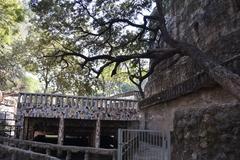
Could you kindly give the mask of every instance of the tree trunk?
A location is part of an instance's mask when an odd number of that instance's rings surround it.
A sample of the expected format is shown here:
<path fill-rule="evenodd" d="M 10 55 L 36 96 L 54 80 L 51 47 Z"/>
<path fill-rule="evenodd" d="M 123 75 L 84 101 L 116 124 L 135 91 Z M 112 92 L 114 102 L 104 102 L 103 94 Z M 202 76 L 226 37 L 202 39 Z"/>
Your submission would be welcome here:
<path fill-rule="evenodd" d="M 187 55 L 196 63 L 204 68 L 210 77 L 220 85 L 226 90 L 228 91 L 239 100 L 240 100 L 240 76 L 234 73 L 223 66 L 219 64 L 204 53 L 200 50 L 194 46 L 189 45 L 189 44 L 180 43 L 176 46 L 182 51 L 182 53 Z"/>

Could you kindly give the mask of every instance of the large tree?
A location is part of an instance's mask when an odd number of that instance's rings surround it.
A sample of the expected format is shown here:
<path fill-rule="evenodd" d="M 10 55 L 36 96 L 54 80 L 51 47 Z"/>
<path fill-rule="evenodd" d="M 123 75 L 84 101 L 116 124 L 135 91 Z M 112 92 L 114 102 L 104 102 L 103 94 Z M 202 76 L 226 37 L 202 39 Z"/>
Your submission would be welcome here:
<path fill-rule="evenodd" d="M 53 37 L 60 37 L 64 43 L 61 43 L 63 49 L 57 51 L 51 56 L 58 57 L 77 57 L 83 61 L 80 66 L 89 68 L 99 76 L 107 66 L 114 65 L 112 75 L 116 74 L 119 68 L 126 68 L 129 72 L 129 76 L 131 80 L 139 84 L 150 75 L 151 75 L 158 64 L 166 59 L 174 56 L 177 54 L 181 56 L 188 56 L 196 63 L 203 67 L 210 77 L 240 100 L 240 80 L 239 75 L 233 73 L 208 56 L 196 46 L 191 44 L 173 39 L 170 35 L 166 27 L 166 23 L 164 15 L 164 6 L 167 0 L 137 0 L 76 0 L 72 1 L 68 0 L 41 0 L 40 2 L 32 1 L 31 6 L 37 15 L 35 20 L 40 28 L 45 30 Z M 129 69 L 138 63 L 142 63 L 144 59 L 151 59 L 151 64 L 148 71 L 142 73 L 141 66 L 139 72 L 132 73 Z M 167 44 L 167 48 L 153 48 L 150 44 L 161 39 Z M 155 4 L 157 10 L 155 14 L 151 14 L 152 9 Z"/>

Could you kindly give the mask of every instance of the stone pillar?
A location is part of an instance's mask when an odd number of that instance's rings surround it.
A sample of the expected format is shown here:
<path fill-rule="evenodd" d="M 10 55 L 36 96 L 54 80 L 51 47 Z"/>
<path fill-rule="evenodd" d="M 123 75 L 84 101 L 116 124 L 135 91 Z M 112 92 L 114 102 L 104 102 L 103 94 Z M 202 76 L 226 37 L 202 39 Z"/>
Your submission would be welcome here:
<path fill-rule="evenodd" d="M 19 139 L 22 140 L 23 140 L 23 134 L 24 130 L 22 125 L 20 128 L 19 135 Z"/>
<path fill-rule="evenodd" d="M 58 144 L 61 145 L 63 144 L 64 136 L 64 118 L 65 117 L 61 116 L 59 122 L 58 138 Z"/>
<path fill-rule="evenodd" d="M 28 138 L 28 133 L 29 123 L 29 119 L 28 118 L 24 118 L 23 122 L 23 126 L 22 124 L 23 127 L 21 127 L 20 135 L 20 139 L 25 140 L 29 139 Z"/>
<path fill-rule="evenodd" d="M 72 154 L 70 151 L 67 151 L 66 160 L 71 160 Z"/>
<path fill-rule="evenodd" d="M 3 100 L 3 94 L 1 90 L 0 91 L 0 102 L 4 101 Z"/>
<path fill-rule="evenodd" d="M 17 132 L 15 130 L 15 138 L 17 138 L 17 133 L 18 135 L 19 137 L 18 138 L 22 140 L 23 140 L 24 124 L 24 117 L 23 119 L 24 115 L 23 116 L 21 112 L 20 111 L 22 106 L 21 103 L 21 94 L 19 94 L 18 97 L 18 99 L 16 111 L 17 115 L 15 123 L 16 127 L 17 126 L 21 128 L 18 128 Z"/>
<path fill-rule="evenodd" d="M 99 148 L 100 146 L 100 137 L 101 127 L 100 118 L 98 118 L 96 122 L 95 135 L 95 137 L 94 142 L 95 142 L 94 146 L 95 148 Z"/>
<path fill-rule="evenodd" d="M 141 117 L 140 121 L 139 128 L 144 130 L 147 129 L 147 119 L 148 113 L 146 111 L 144 112 L 145 111 L 141 112 Z"/>
<path fill-rule="evenodd" d="M 85 152 L 84 156 L 84 160 L 89 160 L 89 153 L 87 152 Z"/>

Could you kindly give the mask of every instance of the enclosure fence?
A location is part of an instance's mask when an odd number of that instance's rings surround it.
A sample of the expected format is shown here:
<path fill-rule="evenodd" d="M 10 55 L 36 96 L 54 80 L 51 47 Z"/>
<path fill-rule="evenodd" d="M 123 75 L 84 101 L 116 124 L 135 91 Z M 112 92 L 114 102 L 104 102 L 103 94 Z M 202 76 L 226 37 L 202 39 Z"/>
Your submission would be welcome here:
<path fill-rule="evenodd" d="M 171 144 L 170 139 L 170 132 L 166 131 L 141 130 L 122 129 L 118 129 L 118 160 L 170 160 L 170 149 Z"/>

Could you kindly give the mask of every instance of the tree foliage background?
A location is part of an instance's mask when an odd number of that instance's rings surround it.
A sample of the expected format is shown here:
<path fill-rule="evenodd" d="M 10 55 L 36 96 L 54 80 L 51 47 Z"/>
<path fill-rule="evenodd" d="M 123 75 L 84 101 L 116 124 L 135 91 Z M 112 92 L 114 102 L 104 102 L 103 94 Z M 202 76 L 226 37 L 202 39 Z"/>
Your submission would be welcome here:
<path fill-rule="evenodd" d="M 79 59 L 72 57 L 68 57 L 64 59 L 52 57 L 50 56 L 58 50 L 64 49 L 62 45 L 66 43 L 65 37 L 51 36 L 50 32 L 38 27 L 38 21 L 31 21 L 31 19 L 36 17 L 39 15 L 34 15 L 28 7 L 16 0 L 11 0 L 9 1 L 1 1 L 0 6 L 1 10 L 0 31 L 0 40 L 1 48 L 0 57 L 1 61 L 0 66 L 0 76 L 1 80 L 0 85 L 0 90 L 9 92 L 14 91 L 40 92 L 82 95 L 105 94 L 102 90 L 105 89 L 106 81 L 97 79 L 86 69 L 82 69 L 79 63 Z M 21 27 L 28 31 L 24 31 L 27 36 L 21 33 Z M 108 95 L 116 92 L 114 91 L 108 91 Z M 37 76 L 40 79 L 36 79 Z M 108 81 L 114 81 L 108 79 Z"/>
<path fill-rule="evenodd" d="M 74 65 L 78 65 L 82 68 L 88 69 L 89 75 L 95 75 L 98 77 L 109 77 L 113 76 L 118 72 L 123 72 L 119 75 L 124 75 L 125 80 L 122 84 L 124 89 L 124 83 L 126 88 L 124 91 L 129 90 L 138 89 L 142 91 L 143 82 L 147 77 L 140 79 L 147 71 L 147 61 L 138 59 L 130 60 L 123 63 L 114 62 L 110 62 L 104 57 L 90 63 L 86 63 L 85 58 L 100 55 L 108 55 L 112 56 L 123 55 L 133 55 L 141 53 L 147 50 L 150 43 L 155 40 L 155 36 L 151 39 L 149 35 L 153 32 L 157 32 L 157 28 L 148 28 L 149 19 L 143 13 L 149 14 L 152 10 L 152 1 L 148 0 L 132 1 L 125 0 L 119 1 L 113 0 L 109 1 L 99 0 L 72 1 L 68 0 L 65 1 L 45 0 L 40 1 L 31 1 L 31 8 L 36 15 L 32 20 L 37 29 L 41 30 L 48 35 L 49 38 L 58 43 L 59 48 L 55 48 L 55 51 L 51 53 L 52 57 L 59 57 L 60 61 L 66 63 L 70 62 L 69 57 L 74 57 L 75 60 Z M 111 80 L 115 86 L 122 81 L 116 78 Z M 107 68 L 109 75 L 102 71 Z M 134 83 L 138 87 L 132 87 Z M 114 72 L 114 73 L 109 70 L 110 67 Z M 63 53 L 67 56 L 62 56 Z"/>
<path fill-rule="evenodd" d="M 14 37 L 18 32 L 18 23 L 23 22 L 24 20 L 24 9 L 22 5 L 16 0 L 0 0 L 0 18 L 1 16 L 0 25 L 0 41 L 2 45 L 6 43 L 11 43 L 13 39 L 13 35 Z"/>
<path fill-rule="evenodd" d="M 18 61 L 17 62 L 17 57 L 14 53 L 12 47 L 13 44 L 14 46 L 14 40 L 17 39 L 19 31 L 19 23 L 23 22 L 24 20 L 25 12 L 23 7 L 19 1 L 15 0 L 10 0 L 6 1 L 4 0 L 0 0 L 0 18 L 1 16 L 0 23 L 0 80 L 1 78 L 0 85 L 0 90 L 7 90 L 13 87 L 16 87 L 19 79 L 23 78 L 23 73 L 20 65 Z"/>

